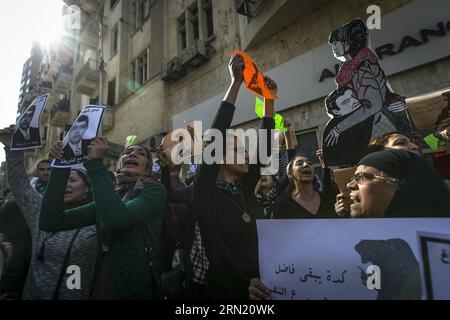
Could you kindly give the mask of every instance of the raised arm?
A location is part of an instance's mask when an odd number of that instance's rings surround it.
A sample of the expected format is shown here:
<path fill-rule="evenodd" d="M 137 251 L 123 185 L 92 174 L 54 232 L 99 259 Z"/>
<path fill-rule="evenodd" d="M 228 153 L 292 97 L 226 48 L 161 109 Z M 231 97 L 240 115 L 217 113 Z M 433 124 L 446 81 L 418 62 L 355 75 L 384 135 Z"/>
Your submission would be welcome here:
<path fill-rule="evenodd" d="M 33 233 L 38 226 L 39 212 L 42 199 L 41 195 L 31 187 L 28 175 L 25 166 L 23 151 L 10 151 L 11 140 L 14 129 L 14 125 L 11 126 L 0 131 L 0 142 L 4 144 L 6 156 L 7 174 L 7 179 L 9 187 L 23 216 L 26 221 L 31 232 Z"/>
<path fill-rule="evenodd" d="M 57 232 L 71 230 L 93 225 L 96 223 L 96 210 L 95 203 L 92 202 L 84 206 L 69 210 L 65 210 L 64 199 L 64 195 L 67 183 L 70 173 L 70 168 L 53 168 L 47 188 L 43 198 L 39 223 L 40 229 L 47 232 Z M 50 155 L 56 159 L 60 159 L 63 152 L 59 142 L 51 148 Z"/>
<path fill-rule="evenodd" d="M 233 118 L 235 109 L 234 105 L 236 101 L 238 93 L 243 81 L 243 75 L 244 61 L 241 55 L 234 55 L 231 59 L 229 65 L 229 69 L 231 77 L 231 84 L 214 118 L 211 128 L 219 130 L 223 138 L 224 142 L 223 150 L 225 151 L 226 135 L 226 130 L 230 128 Z M 214 186 L 216 182 L 219 170 L 218 163 L 210 164 L 203 163 L 199 168 L 199 172 L 197 173 L 193 188 L 194 196 L 194 200 L 199 197 L 204 197 Z"/>
<path fill-rule="evenodd" d="M 242 183 L 249 192 L 253 193 L 256 186 L 261 175 L 272 175 L 276 173 L 265 172 L 269 169 L 264 169 L 260 159 L 261 145 L 261 134 L 265 135 L 266 150 L 267 154 L 263 156 L 273 159 L 272 155 L 278 163 L 279 157 L 272 154 L 273 152 L 274 146 L 272 146 L 272 133 L 274 133 L 275 123 L 273 118 L 274 110 L 274 105 L 275 103 L 273 99 L 265 99 L 264 104 L 263 117 L 260 124 L 260 129 L 258 133 L 257 150 L 257 159 L 256 164 L 249 165 L 249 173 L 242 179 Z M 265 77 L 266 84 L 269 89 L 275 96 L 277 92 L 277 85 L 275 81 L 268 77 Z"/>
<path fill-rule="evenodd" d="M 171 168 L 169 164 L 170 163 L 165 157 L 167 155 L 161 152 L 157 152 L 157 155 L 160 160 L 161 166 L 161 183 L 166 187 L 167 195 L 168 202 L 171 203 L 184 204 L 191 207 L 191 190 L 186 188 L 179 190 L 174 190 L 172 183 L 171 172 L 170 174 Z"/>
<path fill-rule="evenodd" d="M 40 229 L 47 232 L 57 232 L 71 230 L 93 225 L 96 223 L 96 210 L 95 203 L 92 202 L 84 206 L 73 209 L 65 210 L 64 201 L 64 194 L 66 186 L 70 173 L 70 168 L 52 168 L 50 179 L 45 193 L 43 198 L 39 223 Z"/>
<path fill-rule="evenodd" d="M 125 229 L 142 222 L 149 217 L 156 219 L 162 218 L 159 214 L 166 210 L 166 201 L 167 193 L 165 187 L 160 184 L 151 184 L 145 185 L 139 196 L 132 200 L 124 203 L 122 199 L 114 189 L 111 179 L 103 163 L 102 159 L 94 159 L 87 162 L 85 165 L 92 184 L 93 193 L 97 210 L 98 219 L 102 226 L 104 231 L 109 232 Z"/>
<path fill-rule="evenodd" d="M 8 184 L 19 208 L 32 233 L 37 230 L 42 197 L 38 192 L 31 187 L 30 181 L 25 167 L 23 151 L 11 151 L 7 148 L 5 148 L 7 169 L 7 178 Z"/>

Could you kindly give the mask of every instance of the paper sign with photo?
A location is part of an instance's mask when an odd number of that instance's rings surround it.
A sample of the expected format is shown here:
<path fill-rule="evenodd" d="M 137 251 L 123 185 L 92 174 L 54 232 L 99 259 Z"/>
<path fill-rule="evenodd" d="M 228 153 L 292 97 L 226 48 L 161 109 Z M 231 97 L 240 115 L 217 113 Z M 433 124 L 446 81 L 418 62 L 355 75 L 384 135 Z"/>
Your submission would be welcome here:
<path fill-rule="evenodd" d="M 15 130 L 12 137 L 11 150 L 24 150 L 29 149 L 38 148 L 42 147 L 42 144 L 40 134 L 40 127 L 41 117 L 46 105 L 48 98 L 48 93 L 35 99 L 26 110 L 18 119 L 16 123 Z"/>
<path fill-rule="evenodd" d="M 98 136 L 101 128 L 101 121 L 104 113 L 105 107 L 93 106 L 91 105 L 84 108 L 73 124 L 63 141 L 63 155 L 62 159 L 53 161 L 52 166 L 55 167 L 71 167 L 78 166 L 87 160 L 89 144 Z"/>

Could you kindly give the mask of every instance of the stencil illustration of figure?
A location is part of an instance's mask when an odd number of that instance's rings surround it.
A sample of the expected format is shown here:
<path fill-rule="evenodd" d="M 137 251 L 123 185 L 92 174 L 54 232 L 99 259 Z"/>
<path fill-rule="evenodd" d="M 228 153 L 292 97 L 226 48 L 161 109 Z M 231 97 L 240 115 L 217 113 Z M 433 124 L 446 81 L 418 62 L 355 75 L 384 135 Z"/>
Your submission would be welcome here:
<path fill-rule="evenodd" d="M 379 266 L 381 274 L 381 287 L 378 291 L 377 300 L 420 300 L 422 294 L 420 278 L 419 263 L 409 245 L 404 239 L 398 239 L 376 240 L 361 240 L 354 248 L 361 258 L 361 262 L 365 264 L 368 263 Z M 366 286 L 366 281 L 363 281 L 362 285 Z"/>
<path fill-rule="evenodd" d="M 341 143 L 343 131 L 347 130 L 365 121 L 365 130 L 370 132 L 363 135 L 365 139 L 359 139 L 361 135 L 352 139 L 354 144 L 363 143 L 367 145 L 370 140 L 390 132 L 396 131 L 401 132 L 408 136 L 412 136 L 412 127 L 407 113 L 405 99 L 392 91 L 388 83 L 384 72 L 380 67 L 378 58 L 369 47 L 368 29 L 362 20 L 355 19 L 335 30 L 330 36 L 329 42 L 335 57 L 344 62 L 339 71 L 336 80 L 338 90 L 329 95 L 327 104 L 334 103 L 329 101 L 339 99 L 335 104 L 340 105 L 350 99 L 359 101 L 359 105 L 351 114 L 344 117 L 341 115 L 339 121 L 330 121 L 325 131 L 323 145 L 325 163 L 329 162 L 335 152 L 341 152 L 340 148 L 334 148 L 332 152 L 327 152 L 329 148 Z M 357 162 L 364 154 L 353 153 L 351 159 L 347 160 L 348 164 Z M 329 113 L 332 119 L 339 118 Z"/>

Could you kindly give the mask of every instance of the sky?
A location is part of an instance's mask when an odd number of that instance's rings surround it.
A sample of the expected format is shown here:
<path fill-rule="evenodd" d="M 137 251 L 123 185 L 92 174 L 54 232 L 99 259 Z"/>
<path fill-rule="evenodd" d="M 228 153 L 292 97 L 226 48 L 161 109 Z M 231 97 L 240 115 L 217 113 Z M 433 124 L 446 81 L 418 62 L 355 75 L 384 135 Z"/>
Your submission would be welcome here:
<path fill-rule="evenodd" d="M 19 96 L 23 64 L 30 56 L 33 39 L 47 46 L 51 41 L 56 40 L 62 28 L 62 23 L 61 12 L 63 4 L 62 0 L 20 0 L 8 1 L 2 0 L 0 3 L 0 38 L 2 42 L 0 53 L 0 86 L 2 95 L 0 106 L 0 128 L 4 128 L 15 122 Z M 0 147 L 0 162 L 5 161 L 4 147 Z"/>

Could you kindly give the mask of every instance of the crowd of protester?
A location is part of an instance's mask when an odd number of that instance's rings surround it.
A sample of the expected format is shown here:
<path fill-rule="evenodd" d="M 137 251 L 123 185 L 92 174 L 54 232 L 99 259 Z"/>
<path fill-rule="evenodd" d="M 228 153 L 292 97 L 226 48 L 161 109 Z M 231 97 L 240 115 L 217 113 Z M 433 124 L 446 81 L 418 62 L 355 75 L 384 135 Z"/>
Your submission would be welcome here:
<path fill-rule="evenodd" d="M 279 135 L 281 143 L 278 173 L 261 175 L 263 164 L 257 153 L 255 160 L 245 151 L 242 162 L 203 164 L 191 168 L 187 165 L 175 166 L 161 147 L 151 151 L 143 144 L 127 145 L 119 161 L 119 170 L 112 175 L 102 163 L 108 153 L 107 139 L 99 136 L 90 144 L 88 158 L 83 169 L 50 168 L 50 160 L 38 162 L 35 178 L 30 179 L 26 171 L 23 151 L 9 151 L 12 127 L 4 129 L 0 139 L 5 147 L 9 189 L 2 197 L 0 211 L 0 299 L 50 300 L 161 299 L 270 299 L 269 291 L 259 278 L 257 219 L 309 219 L 450 217 L 450 191 L 444 180 L 450 179 L 448 153 L 450 123 L 435 134 L 448 148 L 442 152 L 439 171 L 424 159 L 419 144 L 404 135 L 394 132 L 376 139 L 367 146 L 367 155 L 360 160 L 346 189 L 340 191 L 334 179 L 332 169 L 313 164 L 312 159 L 295 151 L 297 142 L 293 125 L 286 120 L 287 131 Z M 211 125 L 225 136 L 232 123 L 238 95 L 243 81 L 244 60 L 240 55 L 233 55 L 229 64 L 231 83 Z M 275 128 L 273 100 L 266 99 L 260 126 L 268 134 Z M 66 268 L 76 265 L 81 269 L 81 282 L 77 291 L 67 287 L 70 275 Z M 231 144 L 223 143 L 224 155 L 242 149 L 242 142 L 234 137 Z M 63 152 L 60 142 L 51 148 L 50 158 L 60 159 Z M 277 83 L 268 77 L 264 80 L 274 96 L 277 92 Z M 152 171 L 155 155 L 161 167 L 157 179 Z M 319 168 L 322 172 L 322 178 L 317 173 Z M 316 155 L 322 160 L 319 149 Z"/>

